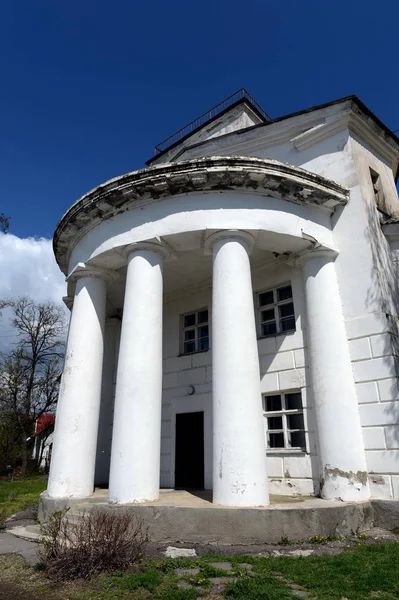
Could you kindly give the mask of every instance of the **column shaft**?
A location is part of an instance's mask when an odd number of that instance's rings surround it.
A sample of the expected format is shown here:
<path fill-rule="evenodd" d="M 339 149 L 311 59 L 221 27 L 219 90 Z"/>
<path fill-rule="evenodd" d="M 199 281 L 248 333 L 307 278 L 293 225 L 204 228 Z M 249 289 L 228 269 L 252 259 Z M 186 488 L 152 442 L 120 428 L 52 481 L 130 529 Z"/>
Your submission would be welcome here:
<path fill-rule="evenodd" d="M 261 401 L 259 364 L 252 287 L 247 242 L 243 238 L 233 236 L 229 238 L 217 238 L 213 245 L 213 299 L 212 322 L 213 398 L 213 502 L 220 504 L 238 506 L 256 506 L 269 504 L 266 464 L 266 452 Z"/>
<path fill-rule="evenodd" d="M 124 306 L 118 364 L 111 457 L 109 496 L 110 501 L 118 503 L 141 502 L 159 499 L 161 416 L 162 386 L 162 321 L 163 299 L 162 255 L 156 251 L 147 249 L 138 249 L 129 254 Z"/>
<path fill-rule="evenodd" d="M 85 497 L 92 494 L 94 485 L 94 476 L 98 423 L 100 406 L 101 382 L 103 355 L 103 340 L 106 298 L 106 282 L 99 277 L 82 276 L 77 282 L 69 330 L 66 354 L 58 401 L 48 491 L 50 497 Z"/>
<path fill-rule="evenodd" d="M 337 279 L 332 255 L 318 255 L 306 257 L 303 267 L 305 282 L 307 313 L 307 334 L 312 391 L 318 432 L 321 475 L 321 496 L 328 499 L 340 499 L 346 501 L 361 500 L 369 497 L 367 478 L 367 470 L 355 387 Z"/>

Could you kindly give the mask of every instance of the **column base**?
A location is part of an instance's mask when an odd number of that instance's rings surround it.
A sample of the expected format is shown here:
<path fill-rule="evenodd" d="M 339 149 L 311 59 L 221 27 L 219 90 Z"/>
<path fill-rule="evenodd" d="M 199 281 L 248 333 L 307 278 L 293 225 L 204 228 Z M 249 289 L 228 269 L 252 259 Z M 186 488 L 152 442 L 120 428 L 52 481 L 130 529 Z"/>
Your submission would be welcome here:
<path fill-rule="evenodd" d="M 321 498 L 328 500 L 339 500 L 347 502 L 356 501 L 364 501 L 369 499 L 370 495 L 367 472 L 359 471 L 355 473 L 351 471 L 345 472 L 338 469 L 330 469 L 326 467 L 324 477 L 321 481 L 320 494 Z"/>

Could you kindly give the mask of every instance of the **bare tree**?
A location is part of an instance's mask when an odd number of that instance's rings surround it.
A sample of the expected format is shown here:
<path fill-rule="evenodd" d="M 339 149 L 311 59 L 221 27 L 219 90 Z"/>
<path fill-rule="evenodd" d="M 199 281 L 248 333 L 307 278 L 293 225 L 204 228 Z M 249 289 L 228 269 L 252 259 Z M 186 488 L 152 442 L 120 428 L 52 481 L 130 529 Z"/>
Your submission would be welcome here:
<path fill-rule="evenodd" d="M 65 320 L 62 308 L 50 302 L 37 303 L 28 298 L 20 298 L 16 300 L 0 300 L 0 310 L 8 307 L 12 312 L 12 323 L 18 340 L 11 349 L 0 354 L 0 414 L 12 416 L 20 431 L 22 473 L 26 474 L 28 454 L 27 440 L 31 435 L 35 420 L 45 413 L 54 411 L 58 396 L 58 390 L 64 352 Z"/>
<path fill-rule="evenodd" d="M 10 217 L 6 217 L 4 213 L 0 213 L 0 231 L 4 233 L 7 233 L 9 228 L 10 222 Z"/>

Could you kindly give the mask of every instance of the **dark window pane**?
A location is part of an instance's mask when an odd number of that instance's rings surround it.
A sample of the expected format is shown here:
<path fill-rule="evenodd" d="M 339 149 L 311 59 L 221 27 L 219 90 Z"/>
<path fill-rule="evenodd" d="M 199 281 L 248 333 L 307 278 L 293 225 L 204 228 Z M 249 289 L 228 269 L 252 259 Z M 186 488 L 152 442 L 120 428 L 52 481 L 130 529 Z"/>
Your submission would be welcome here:
<path fill-rule="evenodd" d="M 201 351 L 207 351 L 209 348 L 209 338 L 207 337 L 202 337 L 204 338 L 199 338 L 198 343 L 198 350 Z"/>
<path fill-rule="evenodd" d="M 272 448 L 284 448 L 284 434 L 282 433 L 270 433 L 269 436 L 269 447 Z"/>
<path fill-rule="evenodd" d="M 295 317 L 291 317 L 280 320 L 280 328 L 282 332 L 295 330 Z"/>
<path fill-rule="evenodd" d="M 276 326 L 276 322 L 270 322 L 262 325 L 262 335 L 264 336 L 271 335 L 275 334 L 277 330 Z"/>
<path fill-rule="evenodd" d="M 305 435 L 304 431 L 300 431 L 296 432 L 293 432 L 290 434 L 291 438 L 291 447 L 299 447 L 303 449 L 304 450 L 306 450 L 306 444 Z"/>
<path fill-rule="evenodd" d="M 208 321 L 208 311 L 207 309 L 198 312 L 198 324 L 205 323 L 209 322 Z"/>
<path fill-rule="evenodd" d="M 291 285 L 290 285 L 277 289 L 277 297 L 279 302 L 282 301 L 292 298 L 292 290 Z"/>
<path fill-rule="evenodd" d="M 196 317 L 195 313 L 191 313 L 193 314 L 185 315 L 184 318 L 184 327 L 187 327 L 195 325 L 195 317 Z"/>
<path fill-rule="evenodd" d="M 270 292 L 266 292 L 259 294 L 259 306 L 266 306 L 274 303 L 274 300 L 273 291 L 268 291 Z"/>
<path fill-rule="evenodd" d="M 195 340 L 195 329 L 191 329 L 184 332 L 185 337 L 185 341 L 194 340 Z"/>
<path fill-rule="evenodd" d="M 265 402 L 266 411 L 270 412 L 275 411 L 280 411 L 282 408 L 281 400 L 281 396 L 279 395 L 273 395 L 265 397 L 266 403 Z"/>
<path fill-rule="evenodd" d="M 198 338 L 202 338 L 210 336 L 209 335 L 209 328 L 206 324 L 206 326 L 202 326 L 198 328 Z"/>
<path fill-rule="evenodd" d="M 294 307 L 293 303 L 287 303 L 289 304 L 285 304 L 278 307 L 279 311 L 279 314 L 280 318 L 289 317 L 294 315 Z"/>
<path fill-rule="evenodd" d="M 270 310 L 265 310 L 261 312 L 261 318 L 262 322 L 266 321 L 270 321 L 275 319 L 275 313 L 274 309 L 268 309 Z"/>
<path fill-rule="evenodd" d="M 184 353 L 190 353 L 195 352 L 196 348 L 195 347 L 195 342 L 190 341 L 184 343 Z"/>
<path fill-rule="evenodd" d="M 278 417 L 268 417 L 267 422 L 268 420 L 268 428 L 269 430 L 273 430 L 278 429 L 276 430 L 281 430 L 283 427 L 282 417 L 280 416 L 276 416 Z"/>
<path fill-rule="evenodd" d="M 300 392 L 296 393 L 285 394 L 285 400 L 286 408 L 287 410 L 302 409 L 302 397 Z"/>
<path fill-rule="evenodd" d="M 304 429 L 304 422 L 303 413 L 299 414 L 287 415 L 288 423 L 288 429 Z"/>

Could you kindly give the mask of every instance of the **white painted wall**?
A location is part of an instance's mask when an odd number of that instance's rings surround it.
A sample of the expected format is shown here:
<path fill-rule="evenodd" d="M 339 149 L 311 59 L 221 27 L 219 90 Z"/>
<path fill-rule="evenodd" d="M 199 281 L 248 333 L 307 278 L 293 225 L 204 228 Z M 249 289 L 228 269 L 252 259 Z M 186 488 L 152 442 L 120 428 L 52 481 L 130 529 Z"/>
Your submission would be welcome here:
<path fill-rule="evenodd" d="M 381 175 L 389 210 L 399 213 L 399 204 L 389 161 L 366 143 L 345 129 L 333 132 L 325 138 L 302 147 L 289 140 L 311 128 L 342 114 L 341 108 L 329 107 L 315 114 L 305 114 L 291 126 L 286 122 L 244 133 L 232 138 L 219 138 L 186 151 L 180 158 L 185 159 L 206 155 L 237 154 L 270 157 L 302 167 L 345 185 L 350 189 L 350 201 L 344 209 L 338 209 L 331 220 L 329 214 L 249 194 L 192 194 L 146 205 L 104 222 L 80 241 L 72 253 L 71 268 L 76 262 L 89 260 L 120 245 L 155 235 L 168 235 L 208 228 L 253 228 L 298 235 L 302 229 L 319 240 L 337 246 L 339 255 L 335 263 L 357 395 L 372 496 L 377 497 L 399 497 L 399 396 L 397 378 L 398 339 L 395 324 L 398 317 L 397 303 L 389 301 L 389 293 L 397 286 L 389 246 L 379 228 L 369 173 L 370 166 Z M 256 292 L 287 281 L 292 281 L 298 330 L 293 334 L 262 339 L 258 343 L 261 372 L 261 384 L 263 393 L 301 388 L 307 426 L 308 454 L 296 456 L 285 453 L 268 453 L 270 493 L 309 494 L 318 491 L 317 444 L 311 393 L 308 384 L 308 367 L 306 345 L 305 301 L 301 273 L 294 269 L 281 265 L 277 268 L 253 271 L 253 286 Z M 205 485 L 211 487 L 212 428 L 211 417 L 211 352 L 179 358 L 179 315 L 206 306 L 211 310 L 211 288 L 173 298 L 164 307 L 164 361 L 161 466 L 161 486 L 173 487 L 174 443 L 174 421 L 176 412 L 205 410 Z M 276 140 L 278 127 L 284 128 L 284 140 Z M 196 386 L 195 396 L 187 396 L 188 385 Z M 230 210 L 220 210 L 226 199 Z"/>
<path fill-rule="evenodd" d="M 39 461 L 41 455 L 41 459 L 38 467 L 40 471 L 47 471 L 50 461 L 50 453 L 51 447 L 53 443 L 53 430 L 49 434 L 47 429 L 42 432 L 34 438 L 34 445 L 32 453 L 32 459 Z"/>
<path fill-rule="evenodd" d="M 253 269 L 252 274 L 254 301 L 256 293 L 290 282 L 293 290 L 297 332 L 258 339 L 258 346 L 261 376 L 261 393 L 274 393 L 301 390 L 303 403 L 307 445 L 307 453 L 287 450 L 268 450 L 267 455 L 267 466 L 269 478 L 269 491 L 273 494 L 300 495 L 318 494 L 319 482 L 317 459 L 317 443 L 311 394 L 307 384 L 308 368 L 304 330 L 304 294 L 301 270 L 284 265 Z M 163 360 L 163 382 L 160 485 L 165 488 L 174 487 L 175 441 L 176 414 L 204 411 L 205 489 L 212 489 L 212 362 L 211 351 L 180 356 L 180 316 L 208 306 L 210 322 L 212 314 L 212 288 L 207 285 L 194 293 L 184 292 L 164 304 Z M 99 434 L 96 479 L 98 483 L 104 483 L 104 472 L 101 468 L 109 469 L 110 436 L 113 428 L 109 421 L 101 427 Z M 195 386 L 195 395 L 189 395 L 190 386 Z M 103 396 L 103 407 L 109 405 Z M 107 387 L 103 380 L 103 392 Z M 115 390 L 114 385 L 110 389 Z"/>

